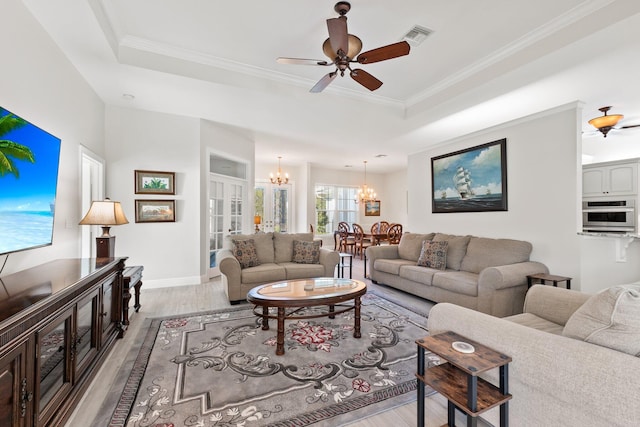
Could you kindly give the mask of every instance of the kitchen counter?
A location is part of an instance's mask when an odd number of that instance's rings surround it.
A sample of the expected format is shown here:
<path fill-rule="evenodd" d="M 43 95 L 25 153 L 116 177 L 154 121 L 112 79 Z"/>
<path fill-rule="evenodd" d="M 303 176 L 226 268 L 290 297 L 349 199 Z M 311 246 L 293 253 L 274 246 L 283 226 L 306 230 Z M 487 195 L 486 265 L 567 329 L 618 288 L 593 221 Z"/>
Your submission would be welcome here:
<path fill-rule="evenodd" d="M 602 237 L 621 238 L 627 238 L 640 239 L 640 235 L 633 233 L 626 233 L 606 232 L 585 231 L 581 232 L 578 232 L 578 235 L 597 237 Z"/>
<path fill-rule="evenodd" d="M 616 262 L 627 262 L 627 250 L 631 244 L 633 242 L 640 238 L 640 235 L 632 233 L 599 232 L 578 232 L 577 234 L 582 236 L 591 237 L 595 237 L 610 238 L 615 239 L 616 249 Z"/>

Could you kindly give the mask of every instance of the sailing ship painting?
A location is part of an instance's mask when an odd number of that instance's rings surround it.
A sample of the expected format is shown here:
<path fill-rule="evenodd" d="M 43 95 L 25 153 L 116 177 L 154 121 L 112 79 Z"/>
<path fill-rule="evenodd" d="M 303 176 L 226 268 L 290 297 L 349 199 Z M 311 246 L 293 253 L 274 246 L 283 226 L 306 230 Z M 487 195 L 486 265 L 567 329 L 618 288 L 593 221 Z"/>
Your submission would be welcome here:
<path fill-rule="evenodd" d="M 506 174 L 506 138 L 478 146 L 437 157 L 431 158 L 432 186 L 432 212 L 437 213 L 461 212 L 496 211 L 507 211 Z"/>
<path fill-rule="evenodd" d="M 460 199 L 464 200 L 470 198 L 474 194 L 471 186 L 472 182 L 469 170 L 459 165 L 453 177 L 454 186 L 459 195 Z"/>

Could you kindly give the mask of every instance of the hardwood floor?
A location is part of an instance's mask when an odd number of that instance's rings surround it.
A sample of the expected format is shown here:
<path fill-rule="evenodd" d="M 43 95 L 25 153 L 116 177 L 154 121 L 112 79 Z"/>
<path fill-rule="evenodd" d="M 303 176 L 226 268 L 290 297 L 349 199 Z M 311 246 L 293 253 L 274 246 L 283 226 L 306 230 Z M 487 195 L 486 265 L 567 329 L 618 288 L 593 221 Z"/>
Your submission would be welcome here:
<path fill-rule="evenodd" d="M 209 310 L 230 307 L 219 279 L 204 284 L 166 288 L 145 289 L 144 284 L 141 290 L 141 308 L 139 313 L 130 311 L 130 325 L 124 337 L 118 341 L 75 411 L 67 423 L 66 427 L 91 426 L 104 401 L 115 398 L 107 394 L 119 375 L 129 372 L 129 367 L 126 359 L 137 338 L 146 318 L 160 317 L 169 315 L 194 313 Z M 417 423 L 416 414 L 417 410 L 415 402 L 388 411 L 377 414 L 350 424 L 349 427 L 414 427 Z M 446 400 L 437 394 L 426 399 L 426 414 L 425 427 L 440 426 L 446 422 Z M 354 257 L 353 278 L 363 280 L 363 262 Z M 376 286 L 367 280 L 368 285 L 382 293 L 391 294 L 401 294 L 390 288 Z M 414 304 L 426 306 L 431 303 L 416 298 Z M 464 421 L 460 418 L 459 425 L 465 425 Z M 402 293 L 402 298 L 409 298 L 406 294 Z"/>

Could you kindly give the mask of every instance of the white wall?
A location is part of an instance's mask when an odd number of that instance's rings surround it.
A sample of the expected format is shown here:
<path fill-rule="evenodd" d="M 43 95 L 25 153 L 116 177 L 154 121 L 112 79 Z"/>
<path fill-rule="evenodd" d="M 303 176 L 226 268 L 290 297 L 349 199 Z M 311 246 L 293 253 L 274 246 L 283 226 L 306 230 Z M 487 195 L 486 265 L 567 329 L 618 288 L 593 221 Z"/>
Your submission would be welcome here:
<path fill-rule="evenodd" d="M 117 236 L 116 255 L 129 255 L 128 265 L 144 265 L 145 287 L 159 287 L 201 283 L 207 279 L 209 239 L 207 225 L 209 169 L 209 157 L 212 153 L 247 164 L 248 182 L 252 183 L 254 178 L 253 167 L 254 144 L 250 137 L 238 129 L 199 119 L 147 111 L 127 109 L 109 106 L 106 113 L 107 196 L 122 203 L 130 224 L 112 228 L 112 234 Z M 176 195 L 152 195 L 134 194 L 134 170 L 170 171 L 176 173 Z M 135 223 L 135 199 L 171 199 L 176 201 L 176 223 Z M 252 184 L 247 189 L 248 210 L 252 211 L 253 207 Z M 244 226 L 248 231 L 251 225 L 247 214 Z"/>
<path fill-rule="evenodd" d="M 409 205 L 408 230 L 415 232 L 425 232 L 436 231 L 463 235 L 468 234 L 487 237 L 520 239 L 530 241 L 534 247 L 530 259 L 545 263 L 553 274 L 573 277 L 572 287 L 579 288 L 581 280 L 581 268 L 578 214 L 581 186 L 578 180 L 579 156 L 578 125 L 581 115 L 579 107 L 575 104 L 561 107 L 513 122 L 412 155 L 409 159 Z M 507 164 L 508 212 L 447 213 L 435 214 L 431 212 L 431 158 L 440 155 L 494 141 L 503 138 L 507 138 Z"/>
<path fill-rule="evenodd" d="M 407 228 L 408 212 L 408 192 L 407 169 L 395 172 L 384 175 L 383 191 L 385 198 L 381 200 L 381 208 L 384 213 L 384 219 L 390 223 L 398 223 L 403 224 L 403 231 L 412 231 Z"/>
<path fill-rule="evenodd" d="M 200 119 L 108 106 L 106 113 L 106 139 L 107 181 L 106 196 L 121 202 L 130 224 L 111 228 L 112 234 L 116 236 L 116 256 L 129 255 L 128 265 L 144 265 L 145 286 L 192 284 L 200 282 L 201 253 L 200 248 Z M 176 174 L 176 195 L 152 195 L 134 194 L 134 170 L 170 171 Z M 135 199 L 176 200 L 176 223 L 135 223 Z"/>
<path fill-rule="evenodd" d="M 49 261 L 53 259 L 80 256 L 80 235 L 78 223 L 81 217 L 79 172 L 81 143 L 100 156 L 104 151 L 104 105 L 90 87 L 19 0 L 3 0 L 0 16 L 0 38 L 5 41 L 2 48 L 2 66 L 0 70 L 0 105 L 61 139 L 61 148 L 53 242 L 52 246 L 14 253 L 9 256 L 2 274 L 7 274 Z M 0 264 L 6 260 L 2 255 Z"/>

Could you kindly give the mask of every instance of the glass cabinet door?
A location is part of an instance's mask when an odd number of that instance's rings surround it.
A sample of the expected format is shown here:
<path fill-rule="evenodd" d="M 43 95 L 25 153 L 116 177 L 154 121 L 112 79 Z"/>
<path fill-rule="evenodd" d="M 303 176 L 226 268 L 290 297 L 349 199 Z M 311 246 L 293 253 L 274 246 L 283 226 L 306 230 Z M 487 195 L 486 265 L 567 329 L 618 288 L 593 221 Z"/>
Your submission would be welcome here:
<path fill-rule="evenodd" d="M 99 307 L 99 292 L 96 290 L 78 303 L 76 311 L 74 332 L 72 335 L 72 347 L 75 351 L 75 361 L 74 382 L 83 373 L 97 353 L 98 349 L 98 337 L 97 330 Z"/>
<path fill-rule="evenodd" d="M 104 281 L 102 287 L 102 294 L 101 303 L 102 309 L 100 314 L 101 320 L 102 339 L 100 343 L 100 348 L 105 341 L 106 342 L 112 331 L 117 325 L 120 320 L 119 313 L 114 313 L 115 307 L 113 303 L 114 291 L 113 287 L 116 277 L 114 274 Z"/>
<path fill-rule="evenodd" d="M 58 402 L 62 401 L 71 388 L 71 374 L 68 361 L 71 353 L 71 334 L 73 310 L 70 308 L 64 312 L 46 327 L 36 333 L 37 358 L 36 379 L 36 401 L 38 417 L 38 425 L 46 424 L 49 419 L 55 412 Z"/>

